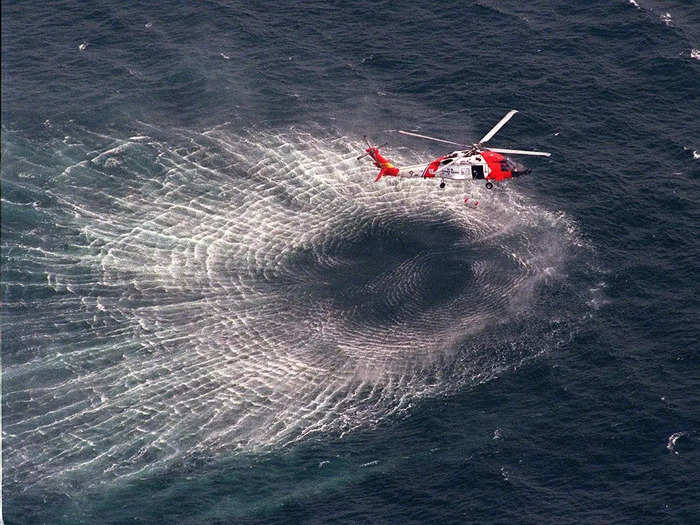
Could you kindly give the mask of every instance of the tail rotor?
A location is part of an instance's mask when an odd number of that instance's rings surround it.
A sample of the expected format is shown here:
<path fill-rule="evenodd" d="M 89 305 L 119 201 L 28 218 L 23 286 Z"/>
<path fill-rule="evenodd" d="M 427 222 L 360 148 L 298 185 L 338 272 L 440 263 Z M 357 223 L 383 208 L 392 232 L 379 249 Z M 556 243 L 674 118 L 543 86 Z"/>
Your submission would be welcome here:
<path fill-rule="evenodd" d="M 379 152 L 379 148 L 386 146 L 389 143 L 385 143 L 379 146 L 372 146 L 365 135 L 364 139 L 368 147 L 363 154 L 357 157 L 358 161 L 366 156 L 370 156 L 376 167 L 380 168 L 380 170 L 375 181 L 376 182 L 380 180 L 384 175 L 394 176 L 398 175 L 399 171 L 390 161 L 382 156 Z"/>
<path fill-rule="evenodd" d="M 372 146 L 369 141 L 367 136 L 366 135 L 362 137 L 367 145 L 367 150 L 361 155 L 357 157 L 357 161 L 371 154 L 369 150 L 376 150 L 380 148 L 384 147 L 388 145 L 388 141 L 378 146 Z"/>

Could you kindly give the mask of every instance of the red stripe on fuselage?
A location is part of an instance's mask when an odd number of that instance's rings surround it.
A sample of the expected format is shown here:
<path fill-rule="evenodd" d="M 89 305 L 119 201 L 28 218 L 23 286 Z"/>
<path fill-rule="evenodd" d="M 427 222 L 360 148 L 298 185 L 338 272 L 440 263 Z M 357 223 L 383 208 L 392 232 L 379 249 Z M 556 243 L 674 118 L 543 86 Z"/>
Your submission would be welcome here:
<path fill-rule="evenodd" d="M 439 167 L 441 161 L 446 158 L 446 156 L 442 156 L 431 162 L 423 172 L 423 178 L 435 178 L 435 173 Z"/>

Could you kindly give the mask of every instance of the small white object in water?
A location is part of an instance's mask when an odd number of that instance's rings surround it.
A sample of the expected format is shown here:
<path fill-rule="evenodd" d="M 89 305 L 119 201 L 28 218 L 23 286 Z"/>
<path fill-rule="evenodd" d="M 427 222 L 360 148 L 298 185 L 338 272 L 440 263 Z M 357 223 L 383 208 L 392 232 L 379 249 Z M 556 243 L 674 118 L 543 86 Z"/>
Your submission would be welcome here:
<path fill-rule="evenodd" d="M 700 152 L 699 154 L 697 150 L 696 152 L 694 149 L 693 153 L 693 157 L 695 160 L 699 160 L 700 158 Z"/>
<path fill-rule="evenodd" d="M 696 59 L 696 60 L 700 60 L 700 50 L 693 48 L 690 52 L 690 57 Z"/>
<path fill-rule="evenodd" d="M 78 46 L 79 50 L 83 51 L 88 47 L 88 43 L 84 41 Z"/>
<path fill-rule="evenodd" d="M 669 438 L 667 444 L 667 449 L 678 455 L 678 453 L 675 449 L 675 447 L 677 440 L 681 437 L 688 434 L 686 433 L 688 432 L 677 432 L 668 437 Z"/>
<path fill-rule="evenodd" d="M 661 18 L 667 26 L 670 26 L 672 23 L 672 17 L 670 13 L 671 12 L 666 12 L 665 14 L 661 16 Z"/>
<path fill-rule="evenodd" d="M 145 24 L 145 28 L 151 28 L 152 26 L 152 22 L 149 22 Z"/>
<path fill-rule="evenodd" d="M 220 57 L 221 55 L 224 59 L 229 60 L 230 58 L 231 57 L 222 52 L 220 52 Z"/>
<path fill-rule="evenodd" d="M 639 4 L 634 0 L 629 0 L 629 3 L 638 8 L 640 8 Z"/>

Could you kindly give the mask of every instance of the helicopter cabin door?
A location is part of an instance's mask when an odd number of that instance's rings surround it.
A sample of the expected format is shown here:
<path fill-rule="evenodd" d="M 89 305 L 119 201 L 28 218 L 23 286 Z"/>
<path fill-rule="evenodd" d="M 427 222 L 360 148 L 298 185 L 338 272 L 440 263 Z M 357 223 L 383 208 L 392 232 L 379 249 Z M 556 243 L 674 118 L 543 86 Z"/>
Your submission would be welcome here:
<path fill-rule="evenodd" d="M 475 179 L 484 179 L 484 169 L 482 165 L 473 165 L 471 166 L 472 178 Z"/>

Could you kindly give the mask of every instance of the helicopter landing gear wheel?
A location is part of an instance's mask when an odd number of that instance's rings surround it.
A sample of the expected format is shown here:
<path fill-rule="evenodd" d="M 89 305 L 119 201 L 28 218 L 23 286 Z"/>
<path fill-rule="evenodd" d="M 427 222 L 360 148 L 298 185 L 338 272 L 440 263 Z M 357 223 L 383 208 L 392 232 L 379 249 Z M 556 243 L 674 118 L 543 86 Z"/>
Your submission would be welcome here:
<path fill-rule="evenodd" d="M 439 187 L 442 189 L 446 188 L 445 187 L 445 183 L 444 180 L 441 180 Z"/>
<path fill-rule="evenodd" d="M 486 188 L 490 190 L 491 189 L 493 188 L 493 184 L 491 182 L 487 182 L 486 184 Z"/>

